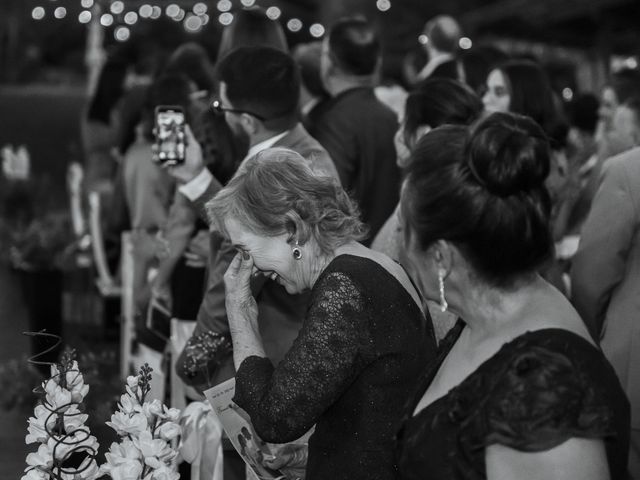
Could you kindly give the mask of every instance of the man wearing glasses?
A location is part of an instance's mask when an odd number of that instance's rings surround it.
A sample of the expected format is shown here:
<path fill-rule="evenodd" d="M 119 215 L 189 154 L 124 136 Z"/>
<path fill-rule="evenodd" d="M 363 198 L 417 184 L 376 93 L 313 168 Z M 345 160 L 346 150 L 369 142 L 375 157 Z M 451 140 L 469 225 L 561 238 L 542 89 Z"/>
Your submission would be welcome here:
<path fill-rule="evenodd" d="M 219 97 L 212 105 L 213 109 L 224 117 L 234 134 L 249 141 L 249 151 L 242 163 L 262 150 L 273 147 L 288 148 L 297 152 L 308 162 L 312 169 L 339 178 L 336 169 L 326 150 L 305 130 L 299 121 L 300 74 L 294 61 L 286 52 L 266 47 L 243 47 L 230 52 L 218 65 Z M 186 383 L 193 386 L 214 385 L 232 377 L 234 373 L 232 357 L 228 356 L 220 363 L 219 352 L 210 352 L 210 361 L 204 369 L 189 368 L 188 352 L 205 331 L 230 340 L 225 308 L 223 275 L 237 251 L 216 232 L 212 232 L 208 287 L 197 316 L 197 327 L 177 363 L 177 372 Z M 297 335 L 307 306 L 306 295 L 289 295 L 278 283 L 259 275 L 251 285 L 260 311 L 261 327 L 267 355 L 276 363 L 282 358 Z M 218 192 L 222 185 L 203 165 L 200 147 L 187 128 L 187 148 L 185 164 L 169 168 L 170 173 L 183 184 L 178 189 L 202 212 L 207 201 Z"/>

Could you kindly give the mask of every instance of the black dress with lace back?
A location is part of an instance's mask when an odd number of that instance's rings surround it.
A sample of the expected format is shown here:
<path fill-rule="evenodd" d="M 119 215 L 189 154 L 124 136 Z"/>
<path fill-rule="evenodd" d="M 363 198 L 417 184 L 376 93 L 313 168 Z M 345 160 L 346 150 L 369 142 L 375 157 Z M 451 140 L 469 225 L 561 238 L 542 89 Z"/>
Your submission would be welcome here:
<path fill-rule="evenodd" d="M 601 352 L 586 340 L 567 330 L 552 328 L 528 332 L 509 342 L 446 395 L 436 400 L 414 416 L 413 411 L 464 328 L 464 323 L 460 320 L 442 342 L 438 356 L 428 368 L 413 399 L 407 406 L 404 419 L 396 439 L 396 455 L 402 480 L 486 479 L 485 450 L 487 446 L 498 444 L 524 452 L 540 452 L 556 447 L 572 437 L 599 438 L 604 440 L 612 480 L 626 478 L 630 417 L 629 404 L 614 371 Z"/>
<path fill-rule="evenodd" d="M 321 274 L 312 289 L 310 305 L 300 333 L 283 360 L 275 369 L 267 358 L 252 356 L 242 362 L 236 376 L 236 391 L 234 401 L 248 412 L 258 434 L 267 442 L 284 443 L 298 438 L 315 424 L 315 433 L 310 437 L 306 480 L 393 480 L 398 475 L 393 455 L 394 434 L 403 412 L 403 406 L 411 395 L 425 365 L 435 357 L 436 344 L 430 319 L 426 319 L 411 295 L 397 279 L 379 264 L 367 258 L 350 255 L 340 255 L 335 258 Z"/>

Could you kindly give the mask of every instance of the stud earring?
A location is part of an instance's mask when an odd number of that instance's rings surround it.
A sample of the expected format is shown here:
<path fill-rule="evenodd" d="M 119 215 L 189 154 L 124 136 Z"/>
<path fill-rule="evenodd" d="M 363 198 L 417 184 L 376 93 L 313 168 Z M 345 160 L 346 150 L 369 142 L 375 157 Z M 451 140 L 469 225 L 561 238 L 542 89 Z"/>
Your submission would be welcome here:
<path fill-rule="evenodd" d="M 302 252 L 300 248 L 299 247 L 298 241 L 295 242 L 295 246 L 292 250 L 292 255 L 295 260 L 300 260 L 302 257 Z"/>
<path fill-rule="evenodd" d="M 438 271 L 439 293 L 440 295 L 440 308 L 441 312 L 445 312 L 448 308 L 448 304 L 445 297 L 445 293 L 444 280 L 446 272 L 444 268 L 439 268 Z"/>

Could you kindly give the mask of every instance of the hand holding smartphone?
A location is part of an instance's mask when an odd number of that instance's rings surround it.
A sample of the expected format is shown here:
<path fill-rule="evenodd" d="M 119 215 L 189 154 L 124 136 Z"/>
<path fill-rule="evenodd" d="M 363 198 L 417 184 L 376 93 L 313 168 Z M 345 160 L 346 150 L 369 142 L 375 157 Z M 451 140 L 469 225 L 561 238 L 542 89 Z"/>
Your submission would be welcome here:
<path fill-rule="evenodd" d="M 164 106 L 166 105 L 156 106 L 155 113 L 155 142 L 153 146 L 153 161 L 164 166 L 172 166 L 181 164 L 185 162 L 186 141 L 185 128 L 186 122 L 185 117 L 185 113 L 182 107 L 174 105 Z"/>

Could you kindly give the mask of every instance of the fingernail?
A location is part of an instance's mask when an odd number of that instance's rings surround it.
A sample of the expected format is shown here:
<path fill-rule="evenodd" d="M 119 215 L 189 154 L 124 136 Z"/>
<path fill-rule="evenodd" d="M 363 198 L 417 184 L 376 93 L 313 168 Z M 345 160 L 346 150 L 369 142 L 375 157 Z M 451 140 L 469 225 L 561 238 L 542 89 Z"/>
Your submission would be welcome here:
<path fill-rule="evenodd" d="M 242 252 L 242 256 L 243 260 L 245 260 L 246 261 L 250 259 L 250 255 L 246 252 Z"/>

